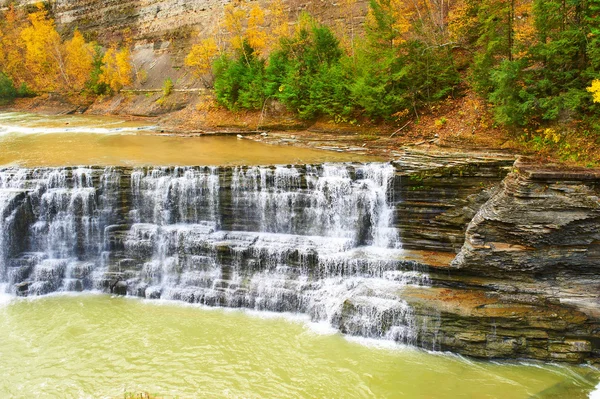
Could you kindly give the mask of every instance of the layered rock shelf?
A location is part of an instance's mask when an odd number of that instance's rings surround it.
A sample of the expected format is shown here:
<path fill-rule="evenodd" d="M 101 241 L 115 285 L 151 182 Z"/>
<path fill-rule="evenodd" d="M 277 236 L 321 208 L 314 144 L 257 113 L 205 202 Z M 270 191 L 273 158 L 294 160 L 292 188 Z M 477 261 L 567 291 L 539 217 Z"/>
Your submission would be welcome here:
<path fill-rule="evenodd" d="M 9 291 L 17 295 L 38 295 L 50 292 L 94 289 L 117 294 L 172 299 L 221 306 L 306 313 L 313 321 L 326 321 L 343 333 L 386 339 L 483 358 L 526 358 L 577 363 L 599 359 L 600 331 L 598 262 L 600 237 L 599 175 L 596 171 L 552 169 L 506 159 L 444 158 L 417 161 L 409 156 L 395 163 L 306 165 L 267 167 L 113 168 L 7 169 L 0 171 L 0 269 Z"/>

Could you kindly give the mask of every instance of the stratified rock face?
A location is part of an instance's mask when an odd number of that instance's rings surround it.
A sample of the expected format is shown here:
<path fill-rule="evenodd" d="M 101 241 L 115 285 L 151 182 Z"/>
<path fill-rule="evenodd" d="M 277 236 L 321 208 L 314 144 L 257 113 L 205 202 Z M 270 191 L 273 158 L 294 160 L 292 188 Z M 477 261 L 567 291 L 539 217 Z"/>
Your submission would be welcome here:
<path fill-rule="evenodd" d="M 95 32 L 104 37 L 112 33 L 117 34 L 128 29 L 138 37 L 159 37 L 167 33 L 186 27 L 196 26 L 198 30 L 209 30 L 217 24 L 223 9 L 223 2 L 218 0 L 194 0 L 190 1 L 178 0 L 166 0 L 160 1 L 148 0 L 109 1 L 101 0 L 59 0 L 53 5 L 57 24 L 79 26 L 81 30 Z"/>
<path fill-rule="evenodd" d="M 439 313 L 439 329 L 436 336 L 424 336 L 424 341 L 435 342 L 441 347 L 480 357 L 513 356 L 550 360 L 579 361 L 599 358 L 600 326 L 600 175 L 599 171 L 546 169 L 517 162 L 515 169 L 479 211 L 467 227 L 465 244 L 449 267 L 430 272 L 433 285 L 445 285 L 445 289 L 414 292 L 408 303 L 429 315 L 435 308 Z"/>
<path fill-rule="evenodd" d="M 543 278 L 551 275 L 564 274 L 596 276 L 600 271 L 600 176 L 591 175 L 569 176 L 575 180 L 565 180 L 562 172 L 538 172 L 520 164 L 518 171 L 507 176 L 501 188 L 479 211 L 467 228 L 465 245 L 453 263 L 454 267 L 480 275 L 519 280 L 523 275 Z"/>
<path fill-rule="evenodd" d="M 68 26 L 78 26 L 81 30 L 94 33 L 105 39 L 120 35 L 124 29 L 129 29 L 137 39 L 147 39 L 152 40 L 184 36 L 193 31 L 197 31 L 202 35 L 210 35 L 215 33 L 222 18 L 223 6 L 228 3 L 218 0 L 135 0 L 117 1 L 95 0 L 57 0 L 54 4 L 54 11 L 57 24 Z M 351 13 L 335 4 L 309 1 L 286 0 L 281 2 L 293 21 L 302 10 L 307 11 L 319 18 L 320 21 L 334 27 L 340 24 L 358 26 L 364 19 L 368 2 L 360 1 L 353 5 Z M 260 4 L 265 10 L 269 10 L 271 1 L 261 1 Z"/>

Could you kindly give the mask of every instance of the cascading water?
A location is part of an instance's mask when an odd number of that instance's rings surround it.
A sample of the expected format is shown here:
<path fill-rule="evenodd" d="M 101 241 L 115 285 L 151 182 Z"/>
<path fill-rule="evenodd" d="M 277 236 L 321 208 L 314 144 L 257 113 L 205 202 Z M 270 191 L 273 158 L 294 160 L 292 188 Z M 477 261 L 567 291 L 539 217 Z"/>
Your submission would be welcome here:
<path fill-rule="evenodd" d="M 396 170 L 391 164 L 335 164 L 295 166 L 218 168 L 203 167 L 127 169 L 123 168 L 3 169 L 0 177 L 0 272 L 11 292 L 20 295 L 38 295 L 60 290 L 65 291 L 95 289 L 150 298 L 174 299 L 210 305 L 305 313 L 315 321 L 325 321 L 345 333 L 373 337 L 384 337 L 410 343 L 416 339 L 417 328 L 411 309 L 402 299 L 402 288 L 411 284 L 424 285 L 428 283 L 427 274 L 417 269 L 414 263 L 402 260 L 399 236 L 393 225 L 393 184 Z"/>

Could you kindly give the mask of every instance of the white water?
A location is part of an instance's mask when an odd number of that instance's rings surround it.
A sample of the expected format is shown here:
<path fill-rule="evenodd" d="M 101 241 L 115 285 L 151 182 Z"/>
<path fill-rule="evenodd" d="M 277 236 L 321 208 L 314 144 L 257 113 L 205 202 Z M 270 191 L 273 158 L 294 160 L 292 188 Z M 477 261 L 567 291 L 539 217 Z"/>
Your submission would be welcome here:
<path fill-rule="evenodd" d="M 600 399 L 600 382 L 596 387 L 594 391 L 590 393 L 589 398 L 590 399 Z"/>
<path fill-rule="evenodd" d="M 7 246 L 0 240 L 3 275 L 13 293 L 36 295 L 57 291 L 98 289 L 155 299 L 179 300 L 215 306 L 238 307 L 266 311 L 304 313 L 315 323 L 325 323 L 348 334 L 414 343 L 418 330 L 412 310 L 402 298 L 402 288 L 408 285 L 425 285 L 429 283 L 427 273 L 402 260 L 401 242 L 393 223 L 392 183 L 396 172 L 390 164 L 369 164 L 361 165 L 328 164 L 320 166 L 287 166 L 222 169 L 212 167 L 152 168 L 125 172 L 113 168 L 11 169 L 0 171 L 0 193 L 10 199 L 10 193 L 20 192 L 22 197 L 0 203 L 7 210 L 11 201 L 12 213 L 23 212 L 18 221 L 5 216 L 0 224 L 3 230 L 9 229 L 27 244 Z"/>

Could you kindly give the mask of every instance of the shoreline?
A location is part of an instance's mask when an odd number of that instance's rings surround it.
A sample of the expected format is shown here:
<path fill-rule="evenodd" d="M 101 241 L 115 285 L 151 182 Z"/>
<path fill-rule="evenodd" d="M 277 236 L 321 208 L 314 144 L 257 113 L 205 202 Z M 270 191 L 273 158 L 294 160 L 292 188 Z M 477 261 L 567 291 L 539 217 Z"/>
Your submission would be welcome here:
<path fill-rule="evenodd" d="M 201 137 L 232 136 L 266 144 L 330 151 L 383 158 L 387 161 L 399 160 L 408 152 L 413 152 L 444 156 L 465 155 L 514 158 L 519 152 L 510 146 L 502 146 L 504 138 L 495 137 L 482 143 L 479 136 L 455 134 L 450 131 L 428 127 L 425 120 L 418 132 L 415 122 L 410 122 L 399 129 L 388 124 L 353 124 L 321 120 L 306 122 L 293 119 L 288 112 L 280 110 L 271 112 L 266 116 L 259 112 L 232 112 L 216 107 L 205 110 L 198 109 L 203 102 L 201 98 L 189 99 L 189 93 L 175 93 L 172 97 L 184 95 L 186 101 L 172 110 L 168 109 L 161 113 L 152 114 L 153 110 L 148 104 L 152 100 L 139 95 L 119 95 L 92 100 L 81 96 L 68 97 L 56 94 L 48 94 L 32 98 L 18 99 L 12 104 L 0 107 L 0 112 L 25 112 L 48 115 L 72 115 L 112 117 L 130 121 L 148 122 L 157 125 L 156 135 L 179 137 Z M 136 104 L 134 113 L 131 106 L 126 104 Z M 142 114 L 143 109 L 149 113 Z"/>

